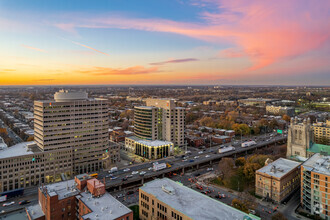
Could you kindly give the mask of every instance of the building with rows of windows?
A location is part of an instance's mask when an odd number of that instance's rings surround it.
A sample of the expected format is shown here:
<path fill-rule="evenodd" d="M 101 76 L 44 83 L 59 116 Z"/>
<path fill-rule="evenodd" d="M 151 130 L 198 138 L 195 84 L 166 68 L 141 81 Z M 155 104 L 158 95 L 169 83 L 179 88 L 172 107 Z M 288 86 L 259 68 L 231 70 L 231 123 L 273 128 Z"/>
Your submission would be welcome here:
<path fill-rule="evenodd" d="M 109 148 L 107 103 L 105 99 L 90 99 L 85 92 L 70 92 L 62 90 L 54 94 L 54 100 L 40 101 L 35 101 L 34 106 L 35 124 L 34 129 L 35 141 L 17 144 L 11 147 L 0 150 L 0 192 L 29 187 L 35 185 L 65 180 L 72 177 L 77 174 L 89 172 L 93 172 L 110 167 L 110 157 Z"/>

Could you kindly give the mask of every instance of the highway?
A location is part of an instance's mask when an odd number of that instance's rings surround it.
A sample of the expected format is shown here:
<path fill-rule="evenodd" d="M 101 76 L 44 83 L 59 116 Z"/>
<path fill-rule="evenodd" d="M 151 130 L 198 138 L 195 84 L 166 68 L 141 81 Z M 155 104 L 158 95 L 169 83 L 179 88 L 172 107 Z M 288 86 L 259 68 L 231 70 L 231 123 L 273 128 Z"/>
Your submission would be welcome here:
<path fill-rule="evenodd" d="M 189 148 L 190 154 L 185 155 L 183 156 L 189 157 L 185 160 L 180 156 L 172 156 L 158 160 L 159 163 L 168 163 L 172 167 L 157 171 L 153 171 L 151 168 L 154 161 L 133 165 L 119 169 L 118 171 L 111 176 L 108 171 L 99 172 L 98 179 L 102 180 L 105 179 L 107 189 L 112 192 L 119 191 L 125 188 L 133 188 L 142 185 L 144 182 L 152 180 L 158 177 L 161 177 L 168 173 L 173 172 L 180 173 L 185 172 L 188 170 L 192 171 L 204 167 L 211 167 L 223 157 L 232 156 L 234 157 L 243 154 L 248 154 L 248 151 L 252 151 L 259 148 L 279 142 L 286 142 L 286 136 L 280 136 L 273 134 L 273 137 L 269 135 L 258 136 L 253 138 L 257 143 L 257 145 L 243 148 L 240 146 L 240 142 L 235 141 L 232 143 L 225 144 L 225 146 L 231 145 L 235 147 L 234 151 L 219 154 L 218 151 L 221 146 L 215 146 L 202 150 L 193 148 Z M 5 211 L 5 213 L 24 208 L 24 207 L 38 202 L 37 190 L 37 186 L 25 189 L 24 196 L 20 198 L 10 199 L 7 201 L 15 201 L 15 204 L 7 207 L 3 207 L 1 203 L 0 212 Z M 32 203 L 22 206 L 17 203 L 22 200 L 30 200 Z M 138 175 L 142 171 L 147 172 L 143 175 Z M 134 170 L 137 174 L 131 174 Z M 249 140 L 248 138 L 243 141 Z"/>
<path fill-rule="evenodd" d="M 140 181 L 141 186 L 145 181 L 151 180 L 155 178 L 164 176 L 166 173 L 175 172 L 183 172 L 188 169 L 196 168 L 197 170 L 201 166 L 211 166 L 215 162 L 219 161 L 223 157 L 234 156 L 244 153 L 248 154 L 248 150 L 249 151 L 279 142 L 283 142 L 286 141 L 286 136 L 281 136 L 269 137 L 270 134 L 265 137 L 259 137 L 252 140 L 256 140 L 257 144 L 253 146 L 242 148 L 239 143 L 233 144 L 236 150 L 228 152 L 219 154 L 218 151 L 220 147 L 218 146 L 213 147 L 203 150 L 198 150 L 191 151 L 191 154 L 186 155 L 187 159 L 185 160 L 180 156 L 173 157 L 173 156 L 166 158 L 158 160 L 159 163 L 167 163 L 171 165 L 171 167 L 156 172 L 152 170 L 152 166 L 153 162 L 146 163 L 129 166 L 119 170 L 115 174 L 111 175 L 106 171 L 99 173 L 99 179 L 105 178 L 107 188 L 113 190 L 120 190 L 124 184 L 128 186 L 136 184 Z M 143 175 L 138 175 L 142 170 L 146 173 Z M 230 146 L 230 143 L 225 145 Z"/>

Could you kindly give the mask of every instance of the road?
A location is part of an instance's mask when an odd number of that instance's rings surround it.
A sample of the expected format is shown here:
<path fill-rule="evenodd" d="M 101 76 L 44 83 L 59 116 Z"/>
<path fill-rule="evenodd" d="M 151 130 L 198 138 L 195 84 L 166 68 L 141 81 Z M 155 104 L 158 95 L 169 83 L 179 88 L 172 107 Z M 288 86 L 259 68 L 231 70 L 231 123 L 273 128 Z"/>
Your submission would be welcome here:
<path fill-rule="evenodd" d="M 219 146 L 214 146 L 203 151 L 196 149 L 191 149 L 191 154 L 187 155 L 188 157 L 185 162 L 180 156 L 175 157 L 173 156 L 166 158 L 158 160 L 158 162 L 165 162 L 171 164 L 172 167 L 162 170 L 156 172 L 151 170 L 152 162 L 145 163 L 134 165 L 124 168 L 118 170 L 112 177 L 116 179 L 111 179 L 110 175 L 107 170 L 99 173 L 98 179 L 102 179 L 105 178 L 106 182 L 107 188 L 127 182 L 137 180 L 135 181 L 142 180 L 142 177 L 138 174 L 142 171 L 147 172 L 143 177 L 143 179 L 151 179 L 156 176 L 160 173 L 166 173 L 172 170 L 178 170 L 185 166 L 189 166 L 200 163 L 209 162 L 210 160 L 224 156 L 231 156 L 235 153 L 239 153 L 247 150 L 248 149 L 254 149 L 256 146 L 245 148 L 240 147 L 240 143 L 236 143 L 234 142 L 233 146 L 235 146 L 235 151 L 222 154 L 218 153 Z M 1 207 L 0 211 L 4 210 L 7 212 L 20 207 L 17 203 L 20 199 L 21 200 L 30 200 L 32 203 L 37 202 L 37 186 L 25 189 L 24 196 L 21 198 L 10 200 L 8 201 L 15 201 L 16 204 L 8 207 Z M 279 136 L 271 137 L 270 134 L 266 136 L 260 136 L 253 138 L 258 142 L 258 146 L 267 144 L 275 140 L 281 140 L 286 137 Z M 137 174 L 132 174 L 133 170 L 137 172 Z M 125 181 L 123 181 L 123 178 L 129 178 Z M 194 160 L 193 162 L 189 162 L 190 160 Z M 128 167 L 129 171 L 125 171 Z M 225 145 L 227 146 L 231 144 L 230 143 Z M 210 163 L 209 167 L 213 166 Z"/>

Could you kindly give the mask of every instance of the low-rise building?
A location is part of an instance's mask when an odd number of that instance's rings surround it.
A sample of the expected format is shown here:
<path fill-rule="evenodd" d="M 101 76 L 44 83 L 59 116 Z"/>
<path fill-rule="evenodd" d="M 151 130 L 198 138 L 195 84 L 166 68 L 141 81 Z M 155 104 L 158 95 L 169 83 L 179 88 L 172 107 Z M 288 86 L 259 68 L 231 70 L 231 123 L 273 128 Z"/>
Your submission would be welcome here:
<path fill-rule="evenodd" d="M 212 136 L 212 142 L 219 144 L 223 144 L 231 142 L 231 138 L 232 137 L 228 136 L 214 135 L 216 136 Z"/>
<path fill-rule="evenodd" d="M 315 123 L 311 126 L 313 135 L 313 142 L 318 143 L 316 144 L 330 145 L 330 120 L 327 120 L 326 123 L 322 123 L 322 122 Z"/>
<path fill-rule="evenodd" d="M 326 156 L 318 153 L 316 153 L 301 165 L 301 204 L 303 208 L 307 211 L 312 214 L 317 215 L 325 219 L 330 219 L 330 156 Z"/>
<path fill-rule="evenodd" d="M 295 114 L 295 108 L 293 107 L 286 107 L 270 105 L 267 105 L 266 107 L 266 111 L 268 114 L 277 115 L 287 115 L 291 117 L 293 117 Z"/>
<path fill-rule="evenodd" d="M 271 163 L 256 171 L 256 182 L 255 180 L 256 188 L 256 195 L 266 198 L 279 203 L 283 201 L 295 191 L 299 188 L 300 184 L 300 173 L 299 169 L 301 164 L 298 162 L 282 158 L 279 159 Z"/>
<path fill-rule="evenodd" d="M 188 220 L 195 219 L 204 219 L 239 220 L 248 219 L 255 220 L 260 219 L 259 217 L 249 214 L 243 212 L 227 205 L 191 189 L 177 182 L 171 180 L 167 178 L 157 179 L 147 183 L 139 189 L 139 216 L 141 220 L 166 219 Z"/>
<path fill-rule="evenodd" d="M 173 152 L 174 148 L 174 144 L 171 142 L 167 141 L 155 140 L 153 141 L 141 139 L 135 136 L 130 136 L 132 137 L 127 137 L 125 140 L 125 148 L 139 156 L 149 159 L 158 159 L 170 156 Z"/>
<path fill-rule="evenodd" d="M 133 220 L 133 212 L 108 193 L 106 192 L 104 184 L 100 181 L 85 174 L 81 174 L 70 180 L 51 184 L 45 186 L 43 185 L 38 188 L 38 196 L 39 204 L 27 207 L 26 210 L 29 220 L 45 220 L 58 219 L 73 220 L 77 219 L 82 220 L 106 220 L 110 219 L 127 220 Z"/>

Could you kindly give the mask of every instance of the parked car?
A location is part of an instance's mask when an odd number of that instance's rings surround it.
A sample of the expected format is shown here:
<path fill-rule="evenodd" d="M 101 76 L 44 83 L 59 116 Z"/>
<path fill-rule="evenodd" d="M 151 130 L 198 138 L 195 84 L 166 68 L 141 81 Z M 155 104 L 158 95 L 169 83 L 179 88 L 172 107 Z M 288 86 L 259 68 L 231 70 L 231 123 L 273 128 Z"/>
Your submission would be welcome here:
<path fill-rule="evenodd" d="M 132 175 L 127 175 L 126 178 L 132 178 L 134 176 Z"/>
<path fill-rule="evenodd" d="M 110 179 L 113 180 L 117 179 L 119 177 L 111 176 Z"/>
<path fill-rule="evenodd" d="M 153 167 L 149 167 L 148 169 L 149 171 L 153 169 Z"/>
<path fill-rule="evenodd" d="M 141 176 L 146 174 L 146 172 L 145 171 L 141 171 L 139 174 L 140 176 L 141 174 Z"/>
<path fill-rule="evenodd" d="M 215 195 L 215 197 L 213 198 L 222 199 L 221 195 Z"/>
<path fill-rule="evenodd" d="M 199 151 L 198 154 L 202 154 L 203 152 L 204 151 Z"/>
<path fill-rule="evenodd" d="M 19 202 L 19 205 L 22 205 L 30 203 L 30 201 L 28 200 L 23 200 Z"/>
<path fill-rule="evenodd" d="M 130 171 L 130 168 L 126 168 L 122 171 L 126 172 Z"/>
<path fill-rule="evenodd" d="M 190 160 L 188 161 L 190 162 L 194 162 L 194 160 L 192 159 Z"/>
<path fill-rule="evenodd" d="M 188 159 L 183 159 L 182 162 L 186 162 L 187 160 Z"/>
<path fill-rule="evenodd" d="M 204 156 L 207 158 L 208 158 L 211 156 L 209 155 Z"/>
<path fill-rule="evenodd" d="M 207 171 L 213 171 L 215 169 L 211 168 L 207 168 Z"/>
<path fill-rule="evenodd" d="M 194 159 L 198 159 L 199 157 L 200 156 L 195 156 Z"/>
<path fill-rule="evenodd" d="M 16 203 L 13 201 L 12 202 L 8 202 L 3 204 L 3 207 L 10 206 Z"/>
<path fill-rule="evenodd" d="M 133 170 L 132 175 L 138 174 L 140 172 L 136 171 L 134 171 Z"/>

